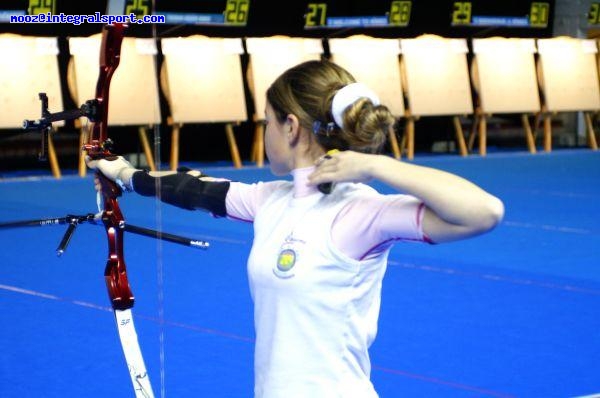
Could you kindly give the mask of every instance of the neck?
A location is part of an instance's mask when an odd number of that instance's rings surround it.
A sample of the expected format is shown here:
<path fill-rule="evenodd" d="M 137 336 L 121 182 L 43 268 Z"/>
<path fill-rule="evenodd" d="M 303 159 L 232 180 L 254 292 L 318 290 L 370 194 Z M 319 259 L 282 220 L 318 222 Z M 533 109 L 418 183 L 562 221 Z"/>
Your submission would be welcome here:
<path fill-rule="evenodd" d="M 308 186 L 308 177 L 314 170 L 314 165 L 309 165 L 311 166 L 305 167 L 297 168 L 291 171 L 293 177 L 294 187 L 294 197 L 298 198 L 308 196 L 319 191 L 316 186 Z"/>
<path fill-rule="evenodd" d="M 324 149 L 319 145 L 314 137 L 310 133 L 303 129 L 302 132 L 297 143 L 292 147 L 291 156 L 291 160 L 292 170 L 313 167 L 318 159 L 325 153 Z"/>

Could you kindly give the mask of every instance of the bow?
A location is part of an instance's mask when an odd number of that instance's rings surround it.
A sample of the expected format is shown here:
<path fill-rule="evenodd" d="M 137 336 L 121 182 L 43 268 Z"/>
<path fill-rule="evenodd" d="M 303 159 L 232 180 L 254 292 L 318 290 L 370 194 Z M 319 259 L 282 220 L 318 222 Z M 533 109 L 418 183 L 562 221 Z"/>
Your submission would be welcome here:
<path fill-rule="evenodd" d="M 108 257 L 104 274 L 109 296 L 114 313 L 120 339 L 135 392 L 136 397 L 154 397 L 150 381 L 138 341 L 131 310 L 134 303 L 134 298 L 128 279 L 123 250 L 124 231 L 121 227 L 125 222 L 117 200 L 122 194 L 121 187 L 97 171 L 96 178 L 100 181 L 102 202 L 101 219 L 107 234 L 108 244 Z M 110 83 L 113 75 L 119 64 L 121 46 L 126 26 L 122 24 L 105 25 L 102 35 L 100 54 L 99 76 L 96 87 L 95 108 L 92 131 L 87 142 L 82 149 L 93 159 L 110 159 L 115 157 L 111 152 L 112 141 L 108 137 L 108 131 L 107 127 Z"/>
<path fill-rule="evenodd" d="M 134 304 L 134 297 L 129 284 L 124 257 L 124 247 L 123 243 L 125 220 L 119 206 L 118 199 L 122 194 L 121 187 L 97 171 L 96 176 L 100 183 L 101 189 L 98 193 L 101 197 L 99 218 L 104 226 L 108 241 L 108 257 L 104 273 L 108 293 L 114 313 L 120 339 L 136 396 L 140 398 L 154 397 L 150 381 L 138 341 L 131 310 Z M 49 114 L 47 96 L 41 92 L 40 97 L 42 104 L 42 119 L 24 122 L 24 128 L 28 130 L 42 130 L 42 153 L 40 157 L 44 157 L 45 143 L 53 121 L 69 119 L 85 116 L 93 123 L 92 131 L 82 149 L 92 159 L 114 159 L 111 149 L 113 143 L 108 136 L 108 118 L 110 83 L 113 75 L 119 64 L 121 47 L 126 25 L 117 23 L 104 26 L 100 50 L 99 75 L 94 99 L 88 101 L 77 110 Z M 59 246 L 58 253 L 63 252 L 77 224 L 85 220 L 90 220 L 90 217 L 80 218 L 69 218 L 69 228 Z"/>
<path fill-rule="evenodd" d="M 106 231 L 108 243 L 108 257 L 104 273 L 108 293 L 114 313 L 120 339 L 135 392 L 136 398 L 154 397 L 152 388 L 139 344 L 131 311 L 134 304 L 134 297 L 129 284 L 124 257 L 124 232 L 130 232 L 202 249 L 208 248 L 209 244 L 204 241 L 190 239 L 127 224 L 119 207 L 118 198 L 123 194 L 120 186 L 97 171 L 96 175 L 101 187 L 98 193 L 101 199 L 99 203 L 100 211 L 97 215 L 90 214 L 79 216 L 70 215 L 60 218 L 0 223 L 0 228 L 68 224 L 68 228 L 57 250 L 59 255 L 63 253 L 77 225 L 82 222 L 101 223 Z M 39 94 L 42 105 L 42 117 L 37 120 L 24 120 L 24 129 L 42 131 L 42 153 L 40 157 L 43 158 L 47 136 L 51 132 L 52 121 L 69 120 L 84 116 L 88 118 L 93 124 L 91 133 L 82 148 L 91 159 L 104 159 L 111 160 L 117 157 L 110 151 L 113 143 L 108 136 L 108 119 L 109 91 L 111 79 L 119 64 L 121 46 L 127 25 L 115 23 L 104 27 L 101 41 L 99 75 L 94 99 L 88 101 L 78 109 L 54 113 L 48 112 L 48 100 L 44 93 Z"/>

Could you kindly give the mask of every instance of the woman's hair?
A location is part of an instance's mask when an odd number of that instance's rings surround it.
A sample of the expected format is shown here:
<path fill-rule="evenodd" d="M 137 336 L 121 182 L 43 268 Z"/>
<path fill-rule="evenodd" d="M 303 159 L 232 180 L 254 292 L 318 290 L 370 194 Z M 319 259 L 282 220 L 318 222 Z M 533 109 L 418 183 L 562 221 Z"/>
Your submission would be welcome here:
<path fill-rule="evenodd" d="M 343 117 L 343 129 L 335 124 L 331 109 L 333 99 L 338 90 L 349 84 L 357 82 L 353 76 L 343 68 L 332 62 L 324 60 L 320 61 L 308 61 L 297 65 L 287 70 L 274 81 L 266 93 L 267 100 L 272 107 L 279 122 L 283 123 L 289 114 L 297 115 L 300 125 L 312 133 L 315 122 L 321 126 L 314 135 L 320 145 L 326 150 L 337 148 L 343 150 L 347 149 L 371 153 L 379 152 L 384 145 L 387 135 L 394 127 L 396 120 L 389 110 L 385 105 L 374 105 L 369 99 L 361 98 L 346 108 Z M 333 127 L 328 129 L 328 125 Z"/>

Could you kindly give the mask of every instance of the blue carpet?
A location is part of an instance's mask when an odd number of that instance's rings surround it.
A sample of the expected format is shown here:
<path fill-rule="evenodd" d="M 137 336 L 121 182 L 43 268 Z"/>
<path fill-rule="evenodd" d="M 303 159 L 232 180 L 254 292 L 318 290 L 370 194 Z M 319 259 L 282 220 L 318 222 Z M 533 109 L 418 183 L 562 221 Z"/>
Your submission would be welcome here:
<path fill-rule="evenodd" d="M 382 398 L 415 397 L 570 397 L 600 393 L 600 211 L 600 153 L 578 148 L 531 155 L 527 153 L 496 153 L 483 157 L 438 156 L 417 158 L 415 163 L 444 169 L 466 177 L 503 199 L 506 206 L 506 218 L 496 230 L 477 239 L 442 245 L 403 243 L 394 247 L 384 283 L 379 335 L 372 348 L 372 379 Z M 128 222 L 210 241 L 211 249 L 201 251 L 128 234 L 125 245 L 129 277 L 136 300 L 134 319 L 156 396 L 181 397 L 251 397 L 253 386 L 253 342 L 252 309 L 244 263 L 252 240 L 252 225 L 213 218 L 202 212 L 188 212 L 158 204 L 152 199 L 127 194 L 120 202 Z M 2 327 L 0 331 L 0 397 L 133 397 L 103 278 L 107 248 L 103 228 L 80 224 L 64 256 L 54 255 L 65 226 L 0 229 L 0 299 Z M 67 176 L 60 180 L 44 177 L 0 180 L 0 222 L 95 212 L 95 195 L 90 177 Z M 267 169 L 202 166 L 206 173 L 246 182 L 273 179 Z M 373 182 L 377 189 L 390 193 L 389 188 Z"/>

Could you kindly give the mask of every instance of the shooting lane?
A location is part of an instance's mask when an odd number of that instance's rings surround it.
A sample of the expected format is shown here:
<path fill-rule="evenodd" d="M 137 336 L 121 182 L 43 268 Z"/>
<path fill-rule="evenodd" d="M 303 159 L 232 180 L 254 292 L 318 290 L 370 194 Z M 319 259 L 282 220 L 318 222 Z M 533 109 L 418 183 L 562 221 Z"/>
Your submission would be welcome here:
<path fill-rule="evenodd" d="M 121 50 L 121 61 L 111 84 L 111 97 L 108 122 L 110 126 L 135 126 L 138 130 L 138 135 L 146 159 L 145 164 L 152 171 L 156 170 L 153 152 L 148 139 L 148 130 L 161 123 L 161 115 L 156 67 L 156 59 L 157 49 L 154 40 L 147 38 L 131 38 L 123 39 Z M 84 103 L 88 98 L 93 98 L 95 91 L 95 79 L 99 67 L 97 53 L 98 55 L 102 39 L 99 34 L 89 37 L 69 37 L 69 46 L 71 57 L 68 70 L 68 81 L 69 91 L 75 103 Z M 86 140 L 88 125 L 87 120 L 80 120 L 80 148 Z M 79 175 L 83 177 L 86 173 L 84 157 L 80 155 L 79 162 Z"/>
<path fill-rule="evenodd" d="M 233 163 L 236 168 L 241 168 L 242 164 L 234 132 L 234 126 L 247 119 L 247 113 L 242 73 L 241 56 L 243 50 L 241 38 L 211 38 L 204 36 L 192 36 L 185 38 L 164 38 L 161 42 L 165 59 L 161 71 L 161 86 L 169 102 L 171 112 L 169 123 L 173 126 L 172 135 L 171 170 L 176 170 L 179 162 L 180 128 L 186 123 L 216 123 L 224 125 Z"/>
<path fill-rule="evenodd" d="M 539 39 L 537 43 L 539 55 L 537 68 L 542 95 L 544 99 L 543 109 L 544 143 L 544 151 L 552 151 L 552 115 L 561 112 L 583 112 L 586 126 L 586 136 L 589 147 L 596 150 L 598 147 L 591 119 L 591 115 L 600 111 L 600 93 L 597 57 L 598 50 L 596 40 L 585 40 L 567 37 L 558 37 L 550 39 Z"/>
<path fill-rule="evenodd" d="M 58 41 L 56 37 L 34 37 L 3 33 L 0 37 L 0 52 L 5 61 L 0 64 L 0 102 L 2 109 L 0 116 L 0 129 L 13 129 L 22 128 L 24 119 L 29 118 L 33 119 L 40 114 L 41 104 L 38 93 L 46 93 L 48 100 L 52 105 L 53 109 L 62 109 L 61 83 L 58 64 Z M 57 122 L 52 124 L 50 133 L 43 139 L 39 151 L 41 157 L 48 158 L 53 177 L 61 178 L 61 171 L 52 136 L 56 129 L 65 123 Z"/>
<path fill-rule="evenodd" d="M 401 68 L 408 105 L 407 110 L 406 131 L 404 145 L 409 160 L 414 159 L 415 121 L 422 117 L 435 116 L 452 116 L 455 132 L 455 139 L 461 156 L 467 156 L 467 150 L 460 118 L 473 114 L 473 108 L 466 55 L 468 51 L 466 40 L 446 38 L 435 35 L 423 35 L 412 39 L 399 39 L 402 51 Z"/>
<path fill-rule="evenodd" d="M 246 52 L 249 58 L 246 76 L 247 82 L 254 107 L 253 120 L 255 124 L 254 139 L 251 151 L 251 158 L 259 168 L 264 166 L 264 127 L 266 102 L 265 93 L 272 82 L 287 69 L 299 63 L 310 60 L 317 60 L 321 59 L 323 52 L 322 40 L 313 38 L 294 38 L 282 35 L 266 37 L 249 37 L 245 39 Z"/>
<path fill-rule="evenodd" d="M 472 45 L 474 54 L 471 64 L 471 77 L 476 99 L 475 121 L 473 125 L 473 130 L 469 138 L 469 150 L 471 150 L 476 136 L 479 140 L 479 154 L 486 155 L 487 120 L 494 114 L 517 113 L 521 116 L 527 147 L 530 153 L 536 153 L 535 142 L 529 119 L 530 115 L 539 116 L 541 109 L 535 64 L 535 40 L 529 39 L 492 37 L 484 39 L 473 39 Z"/>
<path fill-rule="evenodd" d="M 377 93 L 382 103 L 386 104 L 396 118 L 400 119 L 405 116 L 404 100 L 399 58 L 400 46 L 398 40 L 390 39 L 375 38 L 365 35 L 356 35 L 346 38 L 333 38 L 328 40 L 329 48 L 331 55 L 331 60 L 345 68 L 360 82 L 364 83 Z M 392 154 L 398 160 L 401 156 L 400 149 L 397 141 L 396 132 L 390 131 L 388 137 Z"/>

